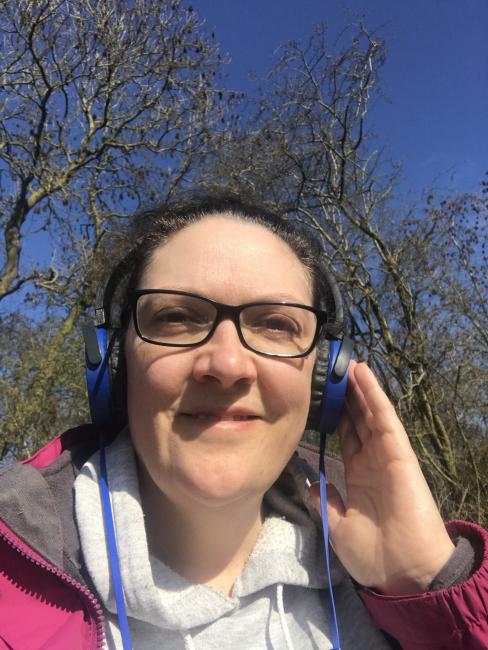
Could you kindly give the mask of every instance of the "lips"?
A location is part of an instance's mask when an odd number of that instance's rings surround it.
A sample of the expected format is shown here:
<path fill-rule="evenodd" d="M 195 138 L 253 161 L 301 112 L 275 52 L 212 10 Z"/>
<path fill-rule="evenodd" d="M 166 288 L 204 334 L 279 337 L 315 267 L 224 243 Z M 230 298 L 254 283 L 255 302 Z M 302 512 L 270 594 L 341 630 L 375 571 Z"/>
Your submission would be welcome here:
<path fill-rule="evenodd" d="M 221 414 L 222 415 L 208 414 L 192 414 L 184 413 L 183 415 L 197 419 L 202 420 L 213 420 L 217 419 L 219 420 L 240 421 L 244 421 L 249 420 L 258 419 L 258 416 L 238 416 L 240 415 L 233 416 Z"/>
<path fill-rule="evenodd" d="M 179 415 L 181 415 L 200 420 L 215 420 L 238 421 L 245 421 L 258 419 L 261 417 L 249 410 L 245 409 L 226 409 L 222 410 L 205 407 L 203 408 L 196 408 L 186 411 L 182 410 Z"/>

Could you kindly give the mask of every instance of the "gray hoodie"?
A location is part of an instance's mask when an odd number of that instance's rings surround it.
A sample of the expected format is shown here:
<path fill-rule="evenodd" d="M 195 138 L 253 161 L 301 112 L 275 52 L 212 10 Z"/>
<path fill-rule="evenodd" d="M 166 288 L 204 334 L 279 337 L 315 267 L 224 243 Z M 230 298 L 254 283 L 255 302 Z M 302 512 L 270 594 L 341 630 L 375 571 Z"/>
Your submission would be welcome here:
<path fill-rule="evenodd" d="M 269 649 L 300 650 L 332 648 L 329 615 L 329 601 L 319 518 L 308 496 L 307 477 L 300 459 L 291 459 L 279 482 L 264 496 L 268 515 L 255 546 L 229 597 L 207 586 L 191 584 L 149 553 L 139 491 L 135 457 L 129 434 L 120 434 L 107 451 L 107 463 L 124 587 L 134 650 L 160 649 L 169 650 L 260 650 Z M 75 507 L 83 555 L 89 573 L 107 613 L 107 648 L 120 650 L 122 646 L 115 613 L 115 603 L 109 570 L 98 484 L 98 451 L 83 467 L 75 482 Z M 332 575 L 343 650 L 391 648 L 373 624 L 344 569 L 334 556 L 332 564 Z"/>

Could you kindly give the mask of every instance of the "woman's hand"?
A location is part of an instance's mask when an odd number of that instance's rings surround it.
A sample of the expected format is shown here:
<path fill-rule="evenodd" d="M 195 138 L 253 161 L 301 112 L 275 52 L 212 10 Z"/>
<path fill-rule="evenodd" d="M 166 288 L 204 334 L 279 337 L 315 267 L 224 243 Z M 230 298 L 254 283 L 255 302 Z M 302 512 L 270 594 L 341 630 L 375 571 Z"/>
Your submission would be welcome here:
<path fill-rule="evenodd" d="M 347 499 L 346 507 L 334 486 L 328 486 L 328 510 L 331 544 L 346 569 L 357 582 L 385 594 L 396 595 L 419 593 L 426 590 L 434 577 L 449 558 L 454 548 L 404 429 L 391 404 L 370 369 L 363 363 L 350 362 L 349 381 L 344 411 L 338 429 L 345 468 Z M 320 500 L 318 483 L 311 487 L 317 505 Z"/>

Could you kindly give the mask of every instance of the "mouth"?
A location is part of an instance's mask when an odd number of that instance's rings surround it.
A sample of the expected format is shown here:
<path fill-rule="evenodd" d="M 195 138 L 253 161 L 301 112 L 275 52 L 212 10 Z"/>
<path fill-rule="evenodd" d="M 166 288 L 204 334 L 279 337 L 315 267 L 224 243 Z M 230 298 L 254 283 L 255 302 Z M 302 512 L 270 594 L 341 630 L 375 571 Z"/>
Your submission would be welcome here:
<path fill-rule="evenodd" d="M 258 416 L 252 415 L 235 415 L 212 413 L 199 413 L 195 414 L 189 413 L 182 413 L 181 415 L 195 419 L 199 420 L 214 421 L 248 421 L 260 419 Z"/>
<path fill-rule="evenodd" d="M 200 406 L 195 406 L 187 411 L 183 409 L 180 413 L 184 418 L 203 425 L 207 424 L 210 426 L 231 426 L 238 423 L 242 425 L 263 419 L 256 412 L 250 409 L 236 406 L 228 408 L 221 408 L 205 405 Z"/>

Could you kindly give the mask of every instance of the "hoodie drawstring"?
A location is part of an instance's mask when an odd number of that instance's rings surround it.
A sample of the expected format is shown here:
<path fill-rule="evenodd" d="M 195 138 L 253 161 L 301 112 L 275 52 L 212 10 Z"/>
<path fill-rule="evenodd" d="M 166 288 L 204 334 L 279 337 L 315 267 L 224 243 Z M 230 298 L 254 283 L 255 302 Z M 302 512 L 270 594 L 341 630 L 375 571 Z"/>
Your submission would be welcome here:
<path fill-rule="evenodd" d="M 283 598 L 283 584 L 279 583 L 277 586 L 277 607 L 279 615 L 281 625 L 284 636 L 285 637 L 287 650 L 294 650 L 289 630 L 287 623 L 284 609 Z"/>
<path fill-rule="evenodd" d="M 278 612 L 283 634 L 285 638 L 287 650 L 294 650 L 288 626 L 284 609 L 283 596 L 283 584 L 278 582 L 277 587 L 276 596 Z M 190 632 L 185 633 L 181 632 L 184 640 L 185 650 L 195 650 L 195 648 L 192 637 Z"/>

